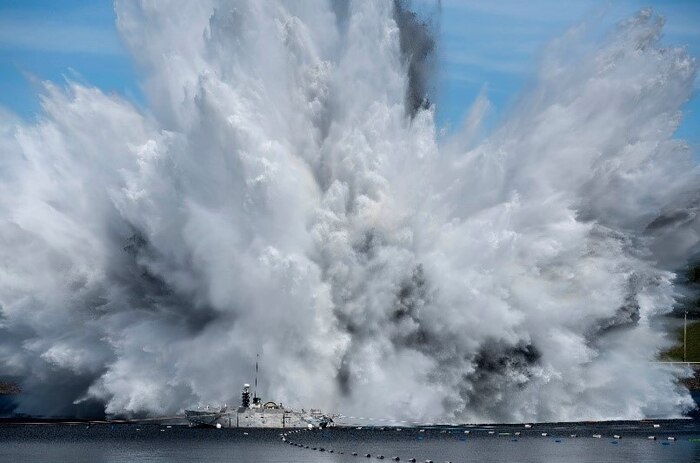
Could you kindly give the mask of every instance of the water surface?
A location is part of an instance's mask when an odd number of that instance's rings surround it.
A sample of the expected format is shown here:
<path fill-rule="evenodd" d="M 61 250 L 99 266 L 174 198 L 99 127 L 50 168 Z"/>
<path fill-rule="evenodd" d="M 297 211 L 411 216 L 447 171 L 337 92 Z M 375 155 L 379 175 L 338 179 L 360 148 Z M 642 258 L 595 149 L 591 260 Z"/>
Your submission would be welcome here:
<path fill-rule="evenodd" d="M 504 462 L 534 463 L 663 462 L 700 462 L 700 427 L 696 421 L 659 421 L 660 427 L 654 428 L 652 423 L 564 424 L 534 425 L 530 428 L 518 425 L 418 428 L 337 428 L 322 430 L 292 432 L 288 430 L 202 429 L 174 426 L 124 424 L 74 425 L 59 424 L 39 425 L 0 425 L 0 462 L 110 462 L 186 462 L 201 461 L 238 462 L 283 462 L 296 463 L 377 461 L 380 455 L 388 462 L 397 455 L 403 462 L 415 457 L 416 462 L 435 461 L 499 463 Z M 282 433 L 286 433 L 287 442 L 282 441 Z M 657 440 L 648 439 L 653 434 Z"/>

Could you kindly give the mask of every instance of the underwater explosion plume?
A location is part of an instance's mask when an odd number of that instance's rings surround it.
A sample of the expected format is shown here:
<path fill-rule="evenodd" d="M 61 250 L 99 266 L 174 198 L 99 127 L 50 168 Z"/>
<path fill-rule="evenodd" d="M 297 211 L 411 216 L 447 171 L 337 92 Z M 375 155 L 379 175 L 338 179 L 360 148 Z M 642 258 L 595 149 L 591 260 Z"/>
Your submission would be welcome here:
<path fill-rule="evenodd" d="M 265 378 L 260 391 L 287 404 L 400 419 L 487 421 L 608 419 L 677 416 L 693 406 L 689 393 L 677 383 L 686 370 L 650 363 L 669 343 L 658 317 L 674 308 L 674 274 L 698 249 L 698 165 L 686 143 L 672 138 L 696 76 L 696 62 L 682 50 L 658 44 L 664 21 L 645 9 L 599 40 L 589 39 L 584 28 L 576 28 L 548 46 L 532 83 L 503 122 L 485 140 L 473 138 L 487 103 L 482 97 L 473 106 L 463 130 L 448 140 L 437 140 L 433 106 L 425 94 L 435 45 L 428 27 L 401 2 L 116 1 L 117 26 L 142 74 L 147 110 L 75 82 L 61 88 L 47 82 L 41 118 L 31 123 L 0 113 L 0 376 L 21 386 L 16 412 L 60 415 L 82 401 L 101 403 L 109 414 L 173 414 L 191 404 L 233 401 L 260 352 Z"/>

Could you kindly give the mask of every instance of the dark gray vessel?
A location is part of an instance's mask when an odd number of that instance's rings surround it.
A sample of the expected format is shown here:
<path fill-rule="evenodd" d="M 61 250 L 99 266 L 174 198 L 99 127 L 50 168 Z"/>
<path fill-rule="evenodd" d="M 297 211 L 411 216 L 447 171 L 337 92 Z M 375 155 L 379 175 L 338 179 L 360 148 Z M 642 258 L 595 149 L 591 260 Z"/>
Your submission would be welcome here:
<path fill-rule="evenodd" d="M 257 397 L 257 388 L 258 364 L 256 360 L 255 390 L 251 399 L 250 384 L 244 384 L 241 396 L 241 404 L 236 410 L 229 410 L 227 406 L 217 409 L 206 408 L 197 410 L 185 410 L 185 415 L 190 426 L 197 426 L 223 428 L 323 428 L 334 425 L 332 417 L 316 409 L 311 409 L 307 411 L 303 409 L 299 411 L 285 408 L 280 404 L 270 401 L 263 403 L 261 398 Z"/>
<path fill-rule="evenodd" d="M 185 410 L 185 414 L 190 426 L 198 426 L 222 428 L 323 428 L 333 425 L 332 417 L 323 413 L 319 410 L 313 409 L 307 411 L 303 409 L 299 411 L 285 408 L 280 404 L 270 401 L 263 403 L 260 397 L 254 396 L 251 401 L 249 384 L 245 384 L 242 393 L 241 406 L 234 410 L 230 410 L 225 406 L 217 410 L 207 408 L 199 410 Z"/>

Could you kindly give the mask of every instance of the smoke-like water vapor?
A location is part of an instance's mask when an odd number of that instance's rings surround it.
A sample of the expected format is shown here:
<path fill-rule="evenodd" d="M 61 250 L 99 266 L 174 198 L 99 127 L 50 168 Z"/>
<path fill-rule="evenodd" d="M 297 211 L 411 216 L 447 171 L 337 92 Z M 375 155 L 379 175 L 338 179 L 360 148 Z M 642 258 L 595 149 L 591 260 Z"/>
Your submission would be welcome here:
<path fill-rule="evenodd" d="M 669 344 L 658 318 L 675 304 L 674 272 L 698 249 L 698 168 L 686 144 L 672 139 L 682 104 L 690 98 L 697 65 L 680 49 L 662 48 L 658 43 L 663 21 L 647 10 L 622 23 L 602 41 L 592 41 L 579 27 L 549 46 L 533 84 L 503 124 L 484 141 L 471 139 L 485 101 L 476 103 L 466 132 L 443 144 L 436 142 L 433 108 L 423 103 L 425 60 L 434 46 L 428 34 L 403 45 L 401 27 L 421 27 L 403 3 L 230 1 L 116 2 L 117 25 L 143 74 L 148 111 L 142 111 L 117 97 L 73 83 L 64 88 L 47 85 L 40 120 L 25 124 L 4 113 L 0 139 L 0 363 L 3 376 L 22 385 L 17 412 L 60 415 L 82 400 L 103 403 L 110 414 L 171 413 L 199 403 L 235 402 L 241 383 L 251 380 L 256 353 L 262 354 L 262 394 L 290 405 L 409 419 L 480 421 L 605 419 L 679 415 L 693 404 L 677 380 L 685 371 L 650 363 Z"/>

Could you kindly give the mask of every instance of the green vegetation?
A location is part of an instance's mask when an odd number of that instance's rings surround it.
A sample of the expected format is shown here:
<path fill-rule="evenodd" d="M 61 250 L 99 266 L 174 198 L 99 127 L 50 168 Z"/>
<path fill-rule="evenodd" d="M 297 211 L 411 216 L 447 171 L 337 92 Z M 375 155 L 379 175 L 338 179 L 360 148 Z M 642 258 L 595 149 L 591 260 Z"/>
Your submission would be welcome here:
<path fill-rule="evenodd" d="M 700 362 L 700 321 L 689 321 L 687 328 L 687 357 L 686 361 L 693 362 Z M 680 327 L 676 333 L 677 345 L 663 354 L 662 357 L 664 360 L 679 361 L 683 361 L 683 327 Z"/>
<path fill-rule="evenodd" d="M 700 299 L 698 296 L 700 293 L 700 265 L 691 265 L 682 273 L 680 275 L 678 283 L 688 289 L 691 296 L 680 300 L 681 304 L 677 311 L 679 315 L 682 311 L 686 311 L 694 318 L 698 318 L 700 315 Z"/>
<path fill-rule="evenodd" d="M 20 391 L 19 387 L 15 384 L 10 382 L 0 382 L 0 395 L 7 395 L 18 394 Z"/>

